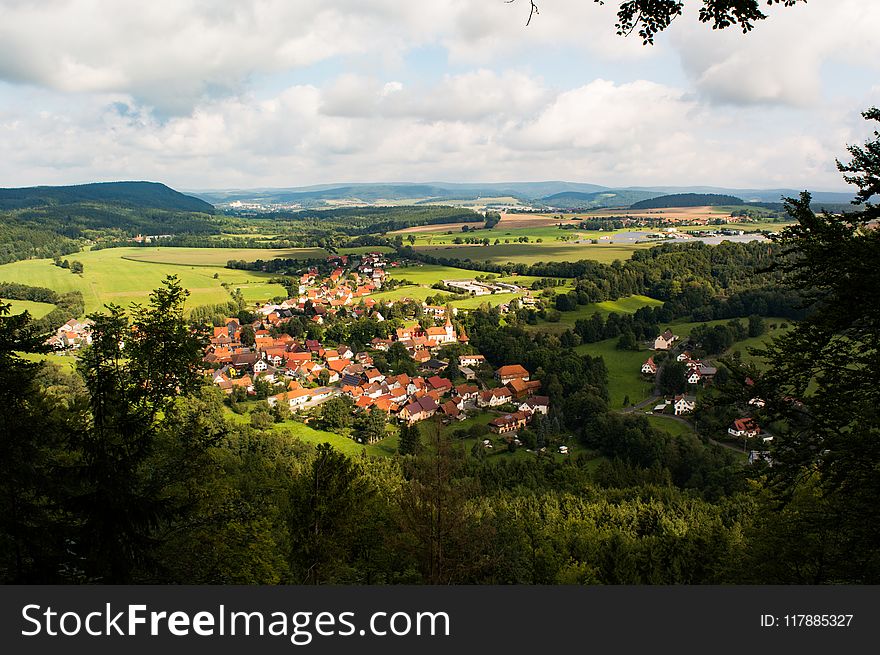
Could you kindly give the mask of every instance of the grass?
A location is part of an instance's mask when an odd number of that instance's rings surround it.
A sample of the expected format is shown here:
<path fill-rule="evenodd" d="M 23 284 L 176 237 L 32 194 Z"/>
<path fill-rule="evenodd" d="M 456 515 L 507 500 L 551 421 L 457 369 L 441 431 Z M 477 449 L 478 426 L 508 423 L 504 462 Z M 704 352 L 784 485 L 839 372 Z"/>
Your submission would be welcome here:
<path fill-rule="evenodd" d="M 240 289 L 245 300 L 249 303 L 256 303 L 279 297 L 287 298 L 288 294 L 286 289 L 283 285 L 264 282 L 253 282 L 248 284 L 237 285 L 234 287 Z"/>
<path fill-rule="evenodd" d="M 569 312 L 561 312 L 561 320 L 555 323 L 541 321 L 531 329 L 554 333 L 561 333 L 568 329 L 573 329 L 577 320 L 590 318 L 593 314 L 598 313 L 604 316 L 611 313 L 626 314 L 632 314 L 642 307 L 662 305 L 662 301 L 640 295 L 634 295 L 611 301 L 606 301 L 579 306 L 577 310 Z M 556 290 L 565 291 L 563 287 Z"/>
<path fill-rule="evenodd" d="M 624 400 L 628 395 L 630 403 L 634 404 L 650 396 L 653 390 L 653 383 L 646 380 L 640 371 L 641 366 L 653 352 L 647 350 L 635 351 L 623 351 L 615 349 L 618 339 L 614 338 L 589 344 L 584 344 L 574 349 L 581 354 L 588 354 L 592 356 L 602 356 L 608 371 L 608 378 L 609 404 L 612 409 L 619 409 L 624 407 Z"/>
<path fill-rule="evenodd" d="M 342 255 L 361 255 L 369 253 L 390 253 L 394 252 L 394 249 L 388 246 L 361 246 L 363 247 L 340 248 L 337 252 Z"/>
<path fill-rule="evenodd" d="M 425 287 L 406 285 L 392 290 L 371 294 L 371 298 L 378 302 L 404 299 L 409 298 L 420 301 L 424 300 L 429 296 L 433 296 L 443 292 L 429 287 Z"/>
<path fill-rule="evenodd" d="M 484 304 L 495 306 L 508 303 L 519 297 L 523 294 L 517 293 L 497 293 L 479 296 L 474 296 L 464 299 L 451 302 L 451 305 L 460 309 L 475 309 Z"/>
<path fill-rule="evenodd" d="M 309 444 L 316 445 L 323 443 L 330 443 L 334 448 L 351 457 L 359 457 L 365 450 L 368 455 L 388 455 L 388 445 L 382 446 L 388 439 L 383 440 L 380 444 L 372 445 L 366 445 L 360 444 L 345 436 L 322 430 L 315 429 L 298 421 L 290 420 L 273 424 L 270 429 L 274 431 L 287 431 L 297 438 Z M 227 417 L 236 423 L 248 424 L 250 420 L 249 414 L 237 414 L 228 409 L 224 408 Z M 258 406 L 263 401 L 256 401 L 243 404 L 250 409 Z M 396 443 L 393 450 L 396 452 Z"/>
<path fill-rule="evenodd" d="M 556 242 L 546 243 L 517 243 L 482 246 L 441 246 L 419 247 L 418 250 L 432 256 L 497 264 L 516 263 L 531 265 L 540 262 L 553 262 L 591 260 L 603 263 L 610 263 L 616 260 L 628 260 L 635 250 L 649 248 L 656 244 L 647 243 L 641 244 L 620 244 L 607 242 L 598 244 L 582 243 L 581 244 Z"/>
<path fill-rule="evenodd" d="M 10 311 L 10 315 L 20 314 L 26 311 L 30 313 L 31 317 L 35 319 L 39 319 L 45 316 L 56 307 L 49 303 L 21 300 L 10 300 L 0 299 L 3 302 L 11 305 Z"/>
<path fill-rule="evenodd" d="M 664 416 L 652 415 L 647 415 L 646 417 L 651 426 L 675 437 L 684 436 L 690 436 L 695 434 L 692 428 L 680 422 Z"/>
<path fill-rule="evenodd" d="M 97 311 L 110 302 L 126 307 L 133 302 L 146 302 L 152 290 L 159 287 L 167 275 L 177 275 L 183 287 L 190 290 L 187 309 L 198 305 L 224 303 L 230 300 L 230 294 L 220 285 L 225 282 L 233 286 L 245 286 L 253 283 L 265 286 L 246 290 L 254 302 L 285 294 L 283 287 L 265 284 L 271 275 L 267 273 L 227 269 L 222 266 L 187 265 L 141 261 L 128 258 L 133 255 L 143 255 L 151 250 L 140 248 L 115 248 L 77 253 L 68 258 L 84 263 L 84 274 L 78 275 L 56 266 L 48 259 L 25 260 L 0 266 L 0 280 L 50 288 L 59 292 L 79 290 L 83 293 L 86 313 Z M 163 251 L 183 249 L 162 248 Z M 211 254 L 214 249 L 202 249 Z"/>
<path fill-rule="evenodd" d="M 298 259 L 324 258 L 328 254 L 326 250 L 319 248 L 262 249 L 256 248 L 180 248 L 160 247 L 126 249 L 125 258 L 143 262 L 197 266 L 224 267 L 229 260 L 237 260 L 254 261 L 259 259 L 268 260 L 277 258 Z"/>
<path fill-rule="evenodd" d="M 473 279 L 475 275 L 480 273 L 463 269 L 438 265 L 430 265 L 427 264 L 419 266 L 411 266 L 388 269 L 387 274 L 390 279 L 407 280 L 419 285 L 425 285 L 429 286 L 445 279 Z"/>
<path fill-rule="evenodd" d="M 763 358 L 753 355 L 748 351 L 752 348 L 759 348 L 764 346 L 775 337 L 783 335 L 791 329 L 791 322 L 783 319 L 765 319 L 765 324 L 767 328 L 766 332 L 762 335 L 745 339 L 734 344 L 730 351 L 739 351 L 743 362 L 753 364 L 760 369 L 766 369 L 767 363 Z M 778 325 L 783 322 L 787 322 L 789 327 L 783 328 L 770 329 L 768 325 L 775 323 Z"/>
<path fill-rule="evenodd" d="M 76 364 L 76 357 L 73 355 L 68 355 L 56 353 L 20 353 L 19 356 L 23 359 L 36 362 L 45 362 L 55 364 L 69 372 L 74 371 Z"/>

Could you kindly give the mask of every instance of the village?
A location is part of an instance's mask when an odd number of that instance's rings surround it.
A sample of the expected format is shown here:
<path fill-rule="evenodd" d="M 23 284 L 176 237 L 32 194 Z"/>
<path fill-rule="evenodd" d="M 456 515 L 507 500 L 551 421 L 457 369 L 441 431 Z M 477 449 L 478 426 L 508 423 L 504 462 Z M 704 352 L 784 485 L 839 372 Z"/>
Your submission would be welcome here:
<path fill-rule="evenodd" d="M 324 325 L 329 321 L 367 318 L 380 324 L 387 321 L 381 312 L 395 301 L 376 302 L 370 295 L 384 287 L 387 269 L 399 265 L 380 253 L 368 253 L 351 262 L 347 256 L 329 256 L 326 267 L 312 267 L 298 277 L 298 294 L 279 303 L 269 303 L 257 308 L 250 323 L 229 316 L 212 330 L 203 357 L 204 372 L 213 385 L 237 400 L 262 400 L 271 410 L 280 405 L 309 423 L 310 411 L 337 397 L 349 398 L 355 413 L 380 411 L 391 421 L 411 425 L 436 417 L 448 424 L 479 414 L 486 416 L 488 431 L 518 444 L 517 432 L 531 423 L 534 414 L 548 415 L 551 399 L 540 394 L 542 383 L 516 362 L 493 370 L 472 346 L 464 328 L 454 325 L 455 308 L 420 303 L 420 313 L 400 327 L 387 330 L 387 338 L 375 337 L 358 352 L 343 343 L 293 336 L 283 330 L 291 320 Z M 49 344 L 59 350 L 73 350 L 90 343 L 89 324 L 71 320 L 60 328 Z M 406 355 L 416 365 L 413 374 L 386 370 L 385 374 L 374 365 L 376 355 L 386 356 L 392 350 Z M 511 285 L 496 288 L 473 280 L 449 281 L 476 295 L 510 290 Z M 459 354 L 441 359 L 440 352 L 452 345 Z M 484 440 L 484 447 L 492 449 L 490 440 Z M 463 382 L 455 385 L 450 377 Z"/>
<path fill-rule="evenodd" d="M 710 386 L 714 382 L 718 369 L 707 362 L 693 356 L 690 349 L 693 344 L 684 343 L 668 328 L 655 338 L 652 345 L 655 354 L 651 356 L 642 364 L 640 371 L 647 379 L 658 382 L 661 368 L 664 362 L 674 361 L 683 364 L 683 381 L 686 388 L 685 392 L 668 396 L 662 396 L 650 410 L 649 414 L 669 417 L 684 422 L 697 408 L 699 389 Z M 749 464 L 760 460 L 771 462 L 766 447 L 774 437 L 763 430 L 752 416 L 745 415 L 734 419 L 727 429 L 727 436 L 742 441 L 744 445 L 760 445 L 749 450 Z M 764 401 L 757 396 L 749 400 L 749 407 L 759 408 L 764 406 Z M 656 384 L 655 390 L 660 391 L 660 385 Z M 752 381 L 746 379 L 747 385 Z"/>

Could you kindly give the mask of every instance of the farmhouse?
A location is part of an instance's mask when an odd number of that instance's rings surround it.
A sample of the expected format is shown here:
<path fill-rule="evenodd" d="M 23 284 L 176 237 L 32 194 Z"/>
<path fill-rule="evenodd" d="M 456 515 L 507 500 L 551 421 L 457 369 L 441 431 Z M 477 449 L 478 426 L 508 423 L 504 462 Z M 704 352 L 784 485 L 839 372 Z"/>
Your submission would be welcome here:
<path fill-rule="evenodd" d="M 486 361 L 484 356 L 480 354 L 474 355 L 463 355 L 459 356 L 459 366 L 479 366 L 485 364 Z"/>
<path fill-rule="evenodd" d="M 760 432 L 760 428 L 754 420 L 750 418 L 739 418 L 741 419 L 736 419 L 728 430 L 729 434 L 735 437 L 746 438 L 756 437 Z"/>
<path fill-rule="evenodd" d="M 674 399 L 674 412 L 676 416 L 692 412 L 694 410 L 696 398 L 694 396 L 684 395 L 677 395 Z"/>
<path fill-rule="evenodd" d="M 429 396 L 423 396 L 423 397 L 404 407 L 399 413 L 399 417 L 411 424 L 427 419 L 434 415 L 439 409 L 437 404 L 433 398 Z"/>
<path fill-rule="evenodd" d="M 516 364 L 514 365 L 508 365 L 500 367 L 495 373 L 495 378 L 503 385 L 517 379 L 525 381 L 529 381 L 529 373 L 523 366 Z"/>
<path fill-rule="evenodd" d="M 657 371 L 657 367 L 652 356 L 643 364 L 640 371 L 644 374 L 654 375 Z"/>
<path fill-rule="evenodd" d="M 668 350 L 678 337 L 671 332 L 668 328 L 665 332 L 655 338 L 654 343 L 654 350 Z"/>
<path fill-rule="evenodd" d="M 493 432 L 500 434 L 514 431 L 525 427 L 528 421 L 529 415 L 524 412 L 517 412 L 505 415 L 494 419 L 489 423 L 489 429 Z"/>

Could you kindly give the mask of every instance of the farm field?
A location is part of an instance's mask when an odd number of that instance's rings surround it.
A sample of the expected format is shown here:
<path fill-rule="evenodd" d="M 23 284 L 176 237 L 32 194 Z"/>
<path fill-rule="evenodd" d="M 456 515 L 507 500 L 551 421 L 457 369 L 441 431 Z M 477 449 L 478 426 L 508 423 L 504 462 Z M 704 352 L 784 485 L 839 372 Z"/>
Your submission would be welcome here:
<path fill-rule="evenodd" d="M 475 309 L 484 304 L 491 306 L 496 306 L 509 303 L 523 294 L 518 293 L 497 293 L 479 296 L 474 296 L 461 300 L 457 300 L 450 303 L 453 307 L 461 309 Z"/>
<path fill-rule="evenodd" d="M 0 299 L 5 303 L 11 305 L 10 311 L 10 315 L 20 314 L 26 311 L 30 313 L 31 317 L 35 319 L 39 319 L 45 316 L 56 307 L 49 303 L 35 302 L 33 301 Z"/>
<path fill-rule="evenodd" d="M 619 409 L 624 407 L 624 400 L 628 395 L 630 403 L 634 404 L 650 396 L 653 390 L 653 383 L 645 379 L 640 372 L 640 367 L 652 352 L 648 350 L 634 351 L 623 351 L 615 349 L 618 339 L 614 338 L 589 344 L 583 344 L 575 349 L 579 354 L 588 354 L 592 356 L 603 356 L 608 372 L 609 406 L 613 409 Z"/>
<path fill-rule="evenodd" d="M 229 260 L 237 260 L 254 261 L 259 259 L 266 260 L 278 258 L 299 259 L 323 258 L 327 256 L 327 251 L 321 248 L 262 249 L 258 248 L 180 248 L 159 247 L 155 248 L 126 248 L 125 258 L 137 261 L 175 265 L 224 267 Z"/>
<path fill-rule="evenodd" d="M 611 301 L 606 301 L 579 306 L 577 310 L 569 312 L 561 312 L 561 318 L 559 322 L 553 323 L 541 320 L 536 326 L 528 326 L 529 329 L 553 333 L 560 333 L 573 328 L 577 320 L 590 318 L 593 314 L 598 312 L 604 316 L 611 313 L 626 314 L 632 314 L 642 307 L 662 305 L 662 301 L 640 295 L 634 295 Z M 560 286 L 557 290 L 564 291 Z"/>
<path fill-rule="evenodd" d="M 626 260 L 630 258 L 633 251 L 653 247 L 652 243 L 627 244 L 605 243 L 594 244 L 584 243 L 516 243 L 481 246 L 470 245 L 434 246 L 420 246 L 415 249 L 431 256 L 497 264 L 505 264 L 510 263 L 531 265 L 540 262 L 553 262 L 587 260 L 592 260 L 604 263 L 610 263 L 616 260 Z"/>
<path fill-rule="evenodd" d="M 469 270 L 445 266 L 424 264 L 420 266 L 412 266 L 387 269 L 387 276 L 392 279 L 407 280 L 419 285 L 431 285 L 446 279 L 471 279 L 479 273 Z"/>
<path fill-rule="evenodd" d="M 220 285 L 224 282 L 245 289 L 249 284 L 263 285 L 260 292 L 252 293 L 248 290 L 254 301 L 265 291 L 265 300 L 277 295 L 284 295 L 284 289 L 278 285 L 276 290 L 265 283 L 271 274 L 227 269 L 222 266 L 169 264 L 138 261 L 127 257 L 144 250 L 140 248 L 115 248 L 93 251 L 86 251 L 70 256 L 70 259 L 83 262 L 84 272 L 81 276 L 56 266 L 48 259 L 18 261 L 0 266 L 0 281 L 16 282 L 27 285 L 47 287 L 59 292 L 79 290 L 83 293 L 86 314 L 96 311 L 111 302 L 127 307 L 131 302 L 145 302 L 152 290 L 160 286 L 166 275 L 177 275 L 183 286 L 191 291 L 186 308 L 207 304 L 226 303 L 231 295 Z"/>
<path fill-rule="evenodd" d="M 375 293 L 370 295 L 376 302 L 391 301 L 395 301 L 407 298 L 422 301 L 429 297 L 443 292 L 428 287 L 407 285 L 392 290 Z"/>

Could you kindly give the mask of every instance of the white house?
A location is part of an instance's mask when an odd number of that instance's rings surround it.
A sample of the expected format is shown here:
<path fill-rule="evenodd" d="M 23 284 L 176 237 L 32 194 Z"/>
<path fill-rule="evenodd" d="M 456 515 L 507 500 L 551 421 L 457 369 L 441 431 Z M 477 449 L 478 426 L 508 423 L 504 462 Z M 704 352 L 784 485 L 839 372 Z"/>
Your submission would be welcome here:
<path fill-rule="evenodd" d="M 657 367 L 652 357 L 648 357 L 650 358 L 643 364 L 640 371 L 644 374 L 654 375 L 657 371 Z"/>
<path fill-rule="evenodd" d="M 695 397 L 684 395 L 676 395 L 674 401 L 674 411 L 675 415 L 680 415 L 692 412 L 695 407 Z"/>
<path fill-rule="evenodd" d="M 655 338 L 654 345 L 654 350 L 668 350 L 677 338 L 677 336 L 672 333 L 668 328 L 665 332 Z"/>
<path fill-rule="evenodd" d="M 742 438 L 749 438 L 757 436 L 760 432 L 760 429 L 753 419 L 749 418 L 743 418 L 739 419 L 736 419 L 728 430 L 728 433 L 732 436 Z"/>

